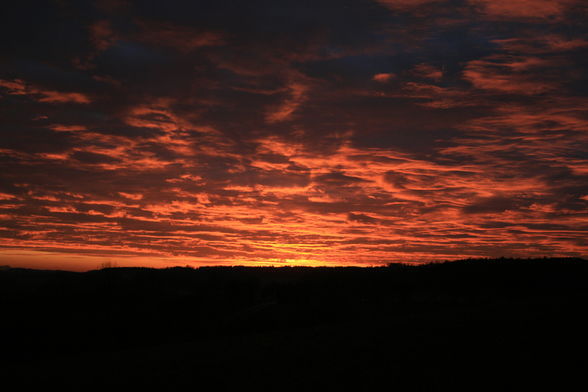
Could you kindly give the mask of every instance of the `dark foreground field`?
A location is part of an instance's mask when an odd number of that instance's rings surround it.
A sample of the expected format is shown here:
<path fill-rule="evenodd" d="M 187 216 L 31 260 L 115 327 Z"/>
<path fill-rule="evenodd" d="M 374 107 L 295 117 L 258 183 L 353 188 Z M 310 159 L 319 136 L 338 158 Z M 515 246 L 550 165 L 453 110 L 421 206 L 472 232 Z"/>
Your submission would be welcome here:
<path fill-rule="evenodd" d="M 472 390 L 528 390 L 545 385 L 554 390 L 587 390 L 588 340 L 586 316 L 588 300 L 588 261 L 576 259 L 501 260 L 473 260 L 414 267 L 396 265 L 382 268 L 258 268 L 233 267 L 149 269 L 119 268 L 82 273 L 9 269 L 0 271 L 1 338 L 0 373 L 4 385 L 17 385 L 5 391 L 47 390 L 56 385 L 60 391 L 115 390 L 207 391 L 252 389 L 283 391 L 329 390 L 356 390 L 441 391 L 456 388 Z"/>

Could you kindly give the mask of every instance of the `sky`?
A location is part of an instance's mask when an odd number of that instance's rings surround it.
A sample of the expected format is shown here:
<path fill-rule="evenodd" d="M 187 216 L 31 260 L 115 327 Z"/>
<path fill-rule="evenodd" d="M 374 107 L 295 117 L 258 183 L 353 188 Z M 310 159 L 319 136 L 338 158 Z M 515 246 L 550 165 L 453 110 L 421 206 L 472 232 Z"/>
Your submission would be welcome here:
<path fill-rule="evenodd" d="M 391 262 L 420 262 L 476 257 L 586 256 L 588 240 L 588 3 L 581 0 L 218 0 L 189 1 L 58 0 L 12 2 L 2 5 L 0 56 L 0 265 L 85 270 L 105 265 L 163 267 L 177 265 L 384 265 Z"/>

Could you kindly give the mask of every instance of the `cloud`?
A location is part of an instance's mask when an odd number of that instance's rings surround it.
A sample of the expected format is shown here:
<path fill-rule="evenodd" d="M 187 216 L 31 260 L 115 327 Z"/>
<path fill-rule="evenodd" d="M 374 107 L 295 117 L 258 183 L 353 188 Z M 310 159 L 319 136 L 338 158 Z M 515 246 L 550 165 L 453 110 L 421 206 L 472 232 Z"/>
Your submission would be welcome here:
<path fill-rule="evenodd" d="M 565 11 L 567 6 L 575 2 L 572 0 L 469 0 L 472 5 L 480 7 L 483 12 L 490 17 L 511 18 L 539 18 L 543 19 L 553 17 L 560 17 Z"/>
<path fill-rule="evenodd" d="M 37 91 L 32 94 L 40 94 L 39 102 L 58 103 L 74 103 L 87 104 L 91 102 L 90 98 L 85 95 L 80 93 L 70 92 L 66 93 L 62 92 L 50 91 Z"/>
<path fill-rule="evenodd" d="M 533 202 L 531 201 L 514 197 L 495 196 L 491 197 L 472 200 L 472 203 L 465 207 L 464 207 L 463 211 L 468 214 L 483 213 L 501 213 L 506 211 L 515 210 L 528 206 Z"/>
<path fill-rule="evenodd" d="M 266 116 L 266 120 L 269 124 L 273 123 L 285 121 L 291 118 L 294 113 L 304 102 L 309 89 L 305 84 L 297 82 L 292 82 L 287 86 L 288 97 L 280 104 L 269 110 Z"/>
<path fill-rule="evenodd" d="M 359 177 L 349 176 L 344 174 L 340 172 L 334 172 L 317 176 L 316 176 L 313 181 L 325 184 L 346 185 L 364 182 L 368 181 Z"/>
<path fill-rule="evenodd" d="M 375 74 L 372 78 L 373 80 L 381 83 L 385 83 L 391 80 L 395 75 L 390 73 L 377 73 L 379 74 Z"/>
<path fill-rule="evenodd" d="M 426 79 L 430 79 L 438 81 L 443 77 L 443 71 L 437 67 L 430 64 L 421 63 L 417 65 L 413 68 L 413 73 L 418 77 Z"/>
<path fill-rule="evenodd" d="M 507 93 L 530 95 L 542 93 L 552 90 L 557 87 L 547 78 L 538 78 L 531 72 L 549 67 L 551 64 L 547 61 L 532 57 L 524 57 L 514 58 L 511 56 L 493 56 L 489 58 L 469 62 L 464 71 L 464 78 L 480 89 L 497 91 Z"/>
<path fill-rule="evenodd" d="M 152 21 L 140 21 L 141 32 L 137 35 L 137 40 L 148 44 L 173 48 L 183 53 L 188 53 L 199 48 L 210 46 L 218 46 L 224 44 L 224 38 L 222 33 L 211 31 L 199 31 L 192 28 L 165 23 L 160 23 Z"/>
<path fill-rule="evenodd" d="M 113 45 L 116 40 L 116 35 L 113 30 L 111 24 L 108 20 L 100 20 L 92 24 L 89 28 L 91 39 L 97 51 L 103 51 L 107 49 Z"/>
<path fill-rule="evenodd" d="M 371 265 L 392 261 L 418 261 L 475 256 L 583 255 L 586 250 L 585 223 L 588 206 L 586 138 L 588 85 L 585 72 L 588 44 L 579 1 L 405 1 L 323 0 L 310 7 L 298 1 L 217 2 L 82 2 L 74 6 L 59 2 L 43 4 L 33 16 L 25 6 L 1 26 L 14 38 L 3 43 L 0 88 L 3 120 L 0 129 L 0 248 L 34 252 L 51 252 L 62 257 L 120 257 L 134 263 L 151 258 L 171 263 L 267 265 L 284 261 L 308 265 Z"/>
<path fill-rule="evenodd" d="M 8 90 L 8 94 L 13 95 L 26 95 L 39 102 L 50 103 L 70 103 L 87 104 L 91 102 L 91 99 L 85 94 L 77 92 L 66 92 L 54 91 L 28 85 L 23 80 L 17 79 L 12 80 L 0 80 L 0 87 L 3 87 Z"/>

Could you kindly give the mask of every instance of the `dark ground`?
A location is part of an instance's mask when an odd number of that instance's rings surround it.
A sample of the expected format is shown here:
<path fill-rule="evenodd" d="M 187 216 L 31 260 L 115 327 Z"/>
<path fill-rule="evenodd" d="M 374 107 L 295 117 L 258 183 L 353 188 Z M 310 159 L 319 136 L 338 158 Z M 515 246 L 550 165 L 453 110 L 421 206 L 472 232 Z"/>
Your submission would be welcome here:
<path fill-rule="evenodd" d="M 0 374 L 3 385 L 15 384 L 5 391 L 47 390 L 56 385 L 60 391 L 114 390 L 210 391 L 242 389 L 288 391 L 325 390 L 358 390 L 441 391 L 454 389 L 481 390 L 531 390 L 539 386 L 561 391 L 588 390 L 588 340 L 586 315 L 588 300 L 588 261 L 579 259 L 500 260 L 471 260 L 414 267 L 398 265 L 378 268 L 266 268 L 224 267 L 152 269 L 116 268 L 83 273 L 13 269 L 0 271 L 1 340 Z"/>

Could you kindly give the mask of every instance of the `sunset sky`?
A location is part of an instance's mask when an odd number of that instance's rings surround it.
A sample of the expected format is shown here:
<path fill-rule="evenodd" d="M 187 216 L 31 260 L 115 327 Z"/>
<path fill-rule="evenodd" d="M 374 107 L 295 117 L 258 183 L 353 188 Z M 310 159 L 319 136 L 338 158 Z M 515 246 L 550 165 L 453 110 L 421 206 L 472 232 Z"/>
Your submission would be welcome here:
<path fill-rule="evenodd" d="M 110 262 L 120 266 L 227 265 L 369 265 L 476 257 L 586 256 L 588 244 L 588 2 L 582 0 L 215 0 L 191 1 L 58 0 L 4 3 L 0 25 L 0 265 L 85 270 Z"/>

